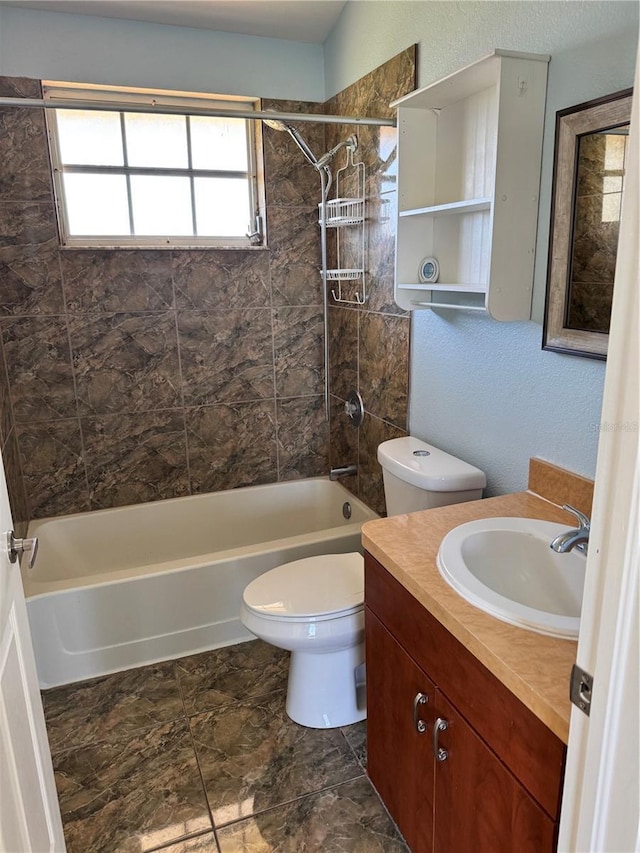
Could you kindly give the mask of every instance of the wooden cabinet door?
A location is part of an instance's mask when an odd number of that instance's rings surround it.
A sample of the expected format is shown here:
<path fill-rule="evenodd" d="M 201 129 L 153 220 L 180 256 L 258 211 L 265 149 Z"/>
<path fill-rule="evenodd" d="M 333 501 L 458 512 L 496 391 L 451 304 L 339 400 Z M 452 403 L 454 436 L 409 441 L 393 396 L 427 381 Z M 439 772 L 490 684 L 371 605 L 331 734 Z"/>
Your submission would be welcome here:
<path fill-rule="evenodd" d="M 372 612 L 366 608 L 367 705 L 368 774 L 413 853 L 431 853 L 433 846 L 433 803 L 434 763 L 430 741 L 434 718 L 435 687 Z M 417 702 L 424 696 L 427 702 Z"/>
<path fill-rule="evenodd" d="M 441 692 L 437 690 L 436 707 L 438 717 L 446 720 L 447 730 L 439 733 L 438 744 L 448 753 L 445 760 L 436 762 L 434 847 L 435 853 L 542 853 L 550 853 L 555 847 L 555 827 L 552 821 L 444 697 Z"/>

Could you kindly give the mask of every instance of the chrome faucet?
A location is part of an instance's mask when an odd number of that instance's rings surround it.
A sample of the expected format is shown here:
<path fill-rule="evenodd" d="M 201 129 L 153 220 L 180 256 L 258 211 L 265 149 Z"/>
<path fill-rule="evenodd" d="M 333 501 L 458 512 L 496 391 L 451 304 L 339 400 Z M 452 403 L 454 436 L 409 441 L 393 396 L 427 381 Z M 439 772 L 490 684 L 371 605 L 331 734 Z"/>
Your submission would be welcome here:
<path fill-rule="evenodd" d="M 568 531 L 556 537 L 550 544 L 551 549 L 558 553 L 565 553 L 575 549 L 586 556 L 588 552 L 588 543 L 590 531 L 590 519 L 584 514 L 570 505 L 564 505 L 563 509 L 576 517 L 579 523 L 579 527 Z"/>
<path fill-rule="evenodd" d="M 342 467 L 330 469 L 329 479 L 332 481 L 336 481 L 339 478 L 345 476 L 353 476 L 357 474 L 357 466 L 353 464 Z"/>

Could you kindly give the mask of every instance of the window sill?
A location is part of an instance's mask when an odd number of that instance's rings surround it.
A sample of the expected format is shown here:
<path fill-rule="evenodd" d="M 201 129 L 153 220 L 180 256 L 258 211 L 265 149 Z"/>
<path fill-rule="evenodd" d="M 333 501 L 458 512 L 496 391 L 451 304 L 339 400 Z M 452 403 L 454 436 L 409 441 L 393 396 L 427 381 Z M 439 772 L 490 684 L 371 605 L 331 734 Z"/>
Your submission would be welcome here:
<path fill-rule="evenodd" d="M 189 251 L 209 252 L 224 251 L 260 252 L 268 250 L 269 246 L 264 244 L 256 246 L 252 245 L 241 246 L 235 245 L 185 244 L 158 245 L 151 244 L 143 245 L 95 243 L 94 244 L 60 244 L 59 249 L 63 252 L 90 251 Z"/>

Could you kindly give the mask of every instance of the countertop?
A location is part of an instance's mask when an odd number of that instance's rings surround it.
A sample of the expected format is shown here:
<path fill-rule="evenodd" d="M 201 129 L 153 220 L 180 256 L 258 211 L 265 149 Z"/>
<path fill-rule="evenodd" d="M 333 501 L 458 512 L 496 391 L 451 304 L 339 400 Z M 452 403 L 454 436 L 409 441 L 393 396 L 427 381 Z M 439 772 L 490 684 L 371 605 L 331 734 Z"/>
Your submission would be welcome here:
<path fill-rule="evenodd" d="M 515 695 L 564 742 L 568 741 L 570 711 L 569 684 L 571 668 L 576 659 L 577 642 L 547 637 L 500 621 L 469 604 L 442 579 L 436 564 L 436 558 L 441 540 L 452 528 L 471 520 L 488 517 L 522 516 L 574 525 L 575 520 L 556 505 L 529 492 L 523 492 L 366 522 L 362 528 L 362 545 L 442 624 Z"/>

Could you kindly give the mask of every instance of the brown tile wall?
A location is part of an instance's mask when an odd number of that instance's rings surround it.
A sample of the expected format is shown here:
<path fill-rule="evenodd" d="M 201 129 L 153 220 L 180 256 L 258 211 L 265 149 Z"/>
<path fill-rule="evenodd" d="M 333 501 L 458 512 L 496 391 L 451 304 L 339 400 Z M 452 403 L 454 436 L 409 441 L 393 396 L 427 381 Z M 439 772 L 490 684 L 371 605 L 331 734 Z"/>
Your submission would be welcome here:
<path fill-rule="evenodd" d="M 0 110 L 0 217 L 0 295 L 3 303 L 22 298 L 25 303 L 42 280 L 43 271 L 37 269 L 25 247 L 26 239 L 21 233 L 21 220 L 23 227 L 31 219 L 37 221 L 39 217 L 35 215 L 41 202 L 51 198 L 50 173 L 45 149 L 29 154 L 30 140 L 34 134 L 42 133 L 41 117 L 27 121 L 17 110 Z M 25 534 L 29 516 L 19 451 L 16 424 L 11 398 L 5 348 L 0 335 L 0 445 L 15 530 L 18 536 Z M 39 97 L 40 87 L 35 81 L 18 78 L 0 78 L 0 97 Z M 43 240 L 46 236 L 34 226 L 34 238 Z"/>
<path fill-rule="evenodd" d="M 41 111 L 0 109 L 0 437 L 14 515 L 20 523 L 40 517 L 327 473 L 329 465 L 329 431 L 323 412 L 323 328 L 318 225 L 319 180 L 288 134 L 263 128 L 268 250 L 59 250 L 44 121 Z M 360 152 L 368 167 L 368 260 L 370 299 L 363 310 L 331 306 L 331 464 L 358 463 L 357 493 L 377 509 L 383 509 L 380 471 L 374 453 L 380 440 L 404 433 L 407 425 L 409 321 L 393 304 L 393 207 L 395 199 L 395 130 L 359 128 Z M 411 49 L 323 105 L 264 100 L 263 107 L 289 111 L 325 110 L 389 116 L 388 102 L 414 87 L 415 57 Z M 312 149 L 320 153 L 351 132 L 350 128 L 305 124 L 304 134 Z M 340 410 L 350 387 L 359 387 L 368 410 L 364 426 L 356 434 Z M 39 81 L 0 77 L 1 95 L 40 97 Z"/>
<path fill-rule="evenodd" d="M 8 108 L 0 111 L 0 438 L 15 516 L 19 520 L 128 504 L 238 486 L 325 474 L 328 468 L 328 428 L 323 415 L 322 323 L 317 212 L 318 178 L 286 134 L 266 129 L 263 136 L 269 248 L 252 250 L 59 250 L 44 124 L 42 112 Z M 39 81 L 0 77 L 1 95 L 40 97 Z M 269 101 L 264 106 L 290 110 L 308 110 L 319 105 Z M 310 144 L 324 150 L 324 127 L 312 131 Z"/>
<path fill-rule="evenodd" d="M 409 369 L 410 317 L 393 302 L 396 189 L 396 133 L 394 128 L 357 127 L 359 145 L 354 159 L 366 163 L 366 260 L 368 299 L 364 306 L 341 305 L 333 301 L 329 309 L 331 418 L 330 425 L 330 459 L 332 468 L 355 462 L 358 468 L 357 478 L 343 478 L 342 483 L 380 513 L 385 511 L 381 469 L 377 461 L 377 447 L 382 441 L 407 434 Z M 393 111 L 388 108 L 389 102 L 415 89 L 416 46 L 395 57 L 340 93 L 325 105 L 329 113 L 393 117 Z M 365 417 L 362 427 L 355 431 L 344 412 L 344 402 L 350 389 L 358 389 L 364 401 Z M 351 126 L 330 124 L 327 128 L 327 149 L 354 132 Z M 344 165 L 343 155 L 338 155 L 336 165 Z"/>

